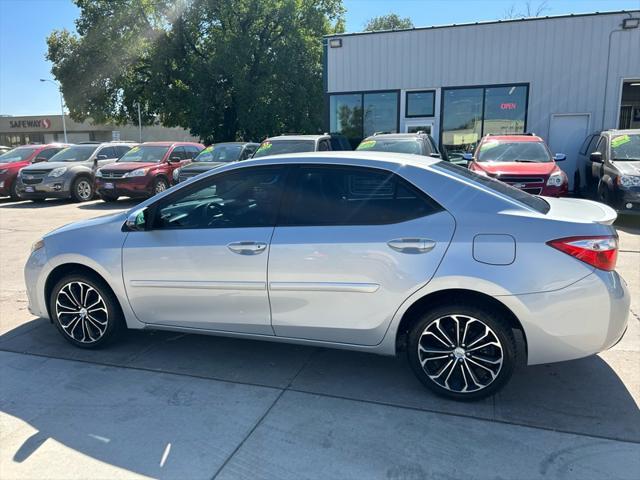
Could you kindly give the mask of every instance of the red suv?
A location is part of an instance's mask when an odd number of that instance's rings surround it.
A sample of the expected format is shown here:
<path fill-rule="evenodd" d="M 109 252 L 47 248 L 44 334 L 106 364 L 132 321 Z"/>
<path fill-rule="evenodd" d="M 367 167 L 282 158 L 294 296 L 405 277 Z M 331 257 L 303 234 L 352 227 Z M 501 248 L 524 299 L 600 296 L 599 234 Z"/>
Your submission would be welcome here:
<path fill-rule="evenodd" d="M 149 197 L 165 190 L 173 183 L 173 174 L 174 170 L 189 163 L 205 147 L 201 144 L 189 142 L 146 142 L 131 149 L 116 162 L 96 170 L 96 189 L 100 197 L 105 201 L 116 201 L 119 196 L 136 197 Z"/>
<path fill-rule="evenodd" d="M 9 196 L 14 200 L 18 200 L 15 181 L 19 171 L 30 164 L 49 160 L 54 155 L 70 145 L 55 143 L 55 144 L 37 145 L 30 145 L 20 146 L 0 155 L 0 196 Z"/>
<path fill-rule="evenodd" d="M 566 155 L 559 153 L 552 157 L 547 145 L 540 137 L 530 134 L 519 135 L 486 135 L 480 142 L 476 149 L 475 154 L 465 154 L 464 158 L 469 161 L 468 168 L 477 173 L 498 179 L 528 193 L 540 195 L 557 197 L 566 195 L 568 190 L 567 176 L 555 163 L 566 159 Z"/>

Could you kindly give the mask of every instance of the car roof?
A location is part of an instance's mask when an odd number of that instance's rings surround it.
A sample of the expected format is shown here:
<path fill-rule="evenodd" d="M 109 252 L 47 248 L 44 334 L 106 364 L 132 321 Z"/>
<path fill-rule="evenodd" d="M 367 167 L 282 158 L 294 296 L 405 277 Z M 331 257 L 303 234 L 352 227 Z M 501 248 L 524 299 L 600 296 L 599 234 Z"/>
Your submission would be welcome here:
<path fill-rule="evenodd" d="M 330 138 L 330 135 L 323 135 L 325 134 L 320 135 L 316 134 L 317 135 L 295 134 L 287 134 L 266 138 L 265 141 L 280 140 L 316 140 L 325 138 L 328 139 Z"/>
<path fill-rule="evenodd" d="M 512 142 L 543 142 L 542 138 L 536 135 L 528 135 L 488 135 L 483 137 L 482 141 Z"/>
<path fill-rule="evenodd" d="M 238 142 L 214 142 L 213 145 L 243 145 L 241 146 L 248 145 L 259 145 L 258 143 L 254 142 L 242 142 L 236 141 Z"/>
<path fill-rule="evenodd" d="M 371 151 L 324 151 L 322 152 L 308 152 L 302 153 L 280 154 L 246 160 L 241 163 L 245 165 L 277 164 L 288 163 L 315 163 L 331 165 L 332 164 L 354 164 L 382 168 L 392 168 L 407 165 L 417 166 L 422 168 L 436 164 L 443 160 L 436 158 L 428 157 L 412 154 L 407 154 Z"/>
<path fill-rule="evenodd" d="M 602 134 L 612 135 L 631 134 L 640 134 L 640 129 L 610 129 L 612 130 L 603 131 Z"/>
<path fill-rule="evenodd" d="M 175 146 L 173 145 L 180 146 L 188 145 L 195 146 L 202 146 L 202 145 L 196 142 L 174 141 L 152 141 L 150 142 L 144 142 L 138 145 L 140 145 L 159 146 Z"/>
<path fill-rule="evenodd" d="M 362 141 L 373 139 L 387 139 L 392 140 L 396 139 L 400 140 L 405 139 L 420 139 L 426 137 L 426 133 L 389 133 L 387 134 L 375 134 L 365 138 L 366 139 Z"/>

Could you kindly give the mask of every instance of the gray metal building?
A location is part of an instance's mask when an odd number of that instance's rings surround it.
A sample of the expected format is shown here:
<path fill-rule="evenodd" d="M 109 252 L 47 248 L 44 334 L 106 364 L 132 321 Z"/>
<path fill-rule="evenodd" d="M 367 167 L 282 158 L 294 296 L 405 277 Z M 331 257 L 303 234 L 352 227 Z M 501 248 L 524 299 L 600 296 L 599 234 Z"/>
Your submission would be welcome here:
<path fill-rule="evenodd" d="M 589 133 L 610 128 L 640 128 L 640 10 L 522 19 L 420 28 L 406 30 L 335 35 L 324 38 L 324 79 L 326 96 L 327 126 L 331 131 L 344 133 L 354 144 L 362 138 L 377 131 L 403 132 L 421 130 L 430 131 L 443 148 L 453 155 L 471 150 L 482 136 L 491 133 L 535 132 L 547 141 L 552 151 L 565 153 L 568 157 L 561 167 L 568 173 L 571 189 L 581 144 Z"/>

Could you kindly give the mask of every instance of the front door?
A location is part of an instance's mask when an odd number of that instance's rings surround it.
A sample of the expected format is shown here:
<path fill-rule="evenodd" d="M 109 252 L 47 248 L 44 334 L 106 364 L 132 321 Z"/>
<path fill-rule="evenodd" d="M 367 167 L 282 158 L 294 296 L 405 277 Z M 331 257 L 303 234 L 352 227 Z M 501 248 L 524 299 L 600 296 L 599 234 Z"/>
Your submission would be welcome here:
<path fill-rule="evenodd" d="M 567 175 L 569 190 L 573 192 L 575 188 L 574 184 L 577 179 L 576 174 L 578 170 L 578 157 L 579 151 L 584 139 L 589 132 L 589 114 L 553 114 L 551 118 L 549 138 L 549 148 L 553 154 L 560 153 L 564 153 L 567 159 L 557 164 Z"/>
<path fill-rule="evenodd" d="M 271 244 L 269 258 L 269 285 L 274 333 L 278 336 L 363 345 L 375 345 L 381 341 L 396 310 L 405 299 L 431 279 L 454 233 L 454 218 L 426 196 L 392 173 L 382 170 L 357 167 L 309 166 L 297 167 L 292 173 L 292 191 L 288 193 Z"/>
<path fill-rule="evenodd" d="M 138 319 L 144 323 L 212 330 L 272 335 L 267 287 L 267 268 L 268 250 L 284 180 L 285 167 L 255 167 L 236 170 L 209 177 L 160 200 L 148 209 L 151 230 L 129 233 L 123 247 L 123 276 L 130 303 Z"/>

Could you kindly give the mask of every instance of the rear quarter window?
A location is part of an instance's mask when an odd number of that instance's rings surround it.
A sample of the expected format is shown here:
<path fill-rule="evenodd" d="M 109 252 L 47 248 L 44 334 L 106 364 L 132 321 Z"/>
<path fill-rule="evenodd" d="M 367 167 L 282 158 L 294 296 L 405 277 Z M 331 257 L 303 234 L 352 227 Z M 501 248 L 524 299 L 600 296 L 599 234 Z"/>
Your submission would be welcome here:
<path fill-rule="evenodd" d="M 479 184 L 486 188 L 505 196 L 522 204 L 540 213 L 545 214 L 550 210 L 550 205 L 543 199 L 537 196 L 529 194 L 507 184 L 489 177 L 475 173 L 467 168 L 463 167 L 444 161 L 440 161 L 432 166 L 436 169 L 441 169 L 447 172 L 450 172 Z"/>

